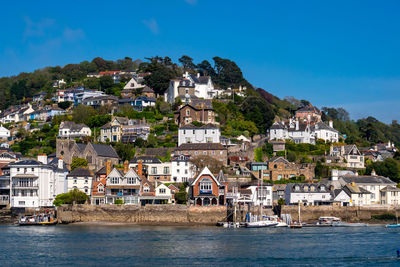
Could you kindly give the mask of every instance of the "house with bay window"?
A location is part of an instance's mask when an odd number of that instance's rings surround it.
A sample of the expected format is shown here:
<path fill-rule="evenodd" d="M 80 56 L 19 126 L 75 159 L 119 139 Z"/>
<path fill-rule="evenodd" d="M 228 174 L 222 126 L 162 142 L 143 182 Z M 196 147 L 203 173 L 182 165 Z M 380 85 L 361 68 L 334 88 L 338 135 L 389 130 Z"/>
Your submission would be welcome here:
<path fill-rule="evenodd" d="M 137 168 L 139 161 L 141 161 L 143 165 L 143 170 L 145 171 L 143 172 L 147 174 L 147 179 L 151 182 L 171 182 L 171 162 L 163 162 L 157 158 L 152 156 L 140 156 L 136 157 L 130 162 L 129 167 L 132 168 Z"/>
<path fill-rule="evenodd" d="M 116 199 L 122 199 L 124 204 L 139 204 L 139 199 L 141 183 L 141 179 L 135 171 L 131 168 L 129 169 L 125 167 L 123 171 L 116 168 L 113 168 L 111 172 L 107 175 L 106 180 L 105 203 L 108 204 L 114 204 Z"/>

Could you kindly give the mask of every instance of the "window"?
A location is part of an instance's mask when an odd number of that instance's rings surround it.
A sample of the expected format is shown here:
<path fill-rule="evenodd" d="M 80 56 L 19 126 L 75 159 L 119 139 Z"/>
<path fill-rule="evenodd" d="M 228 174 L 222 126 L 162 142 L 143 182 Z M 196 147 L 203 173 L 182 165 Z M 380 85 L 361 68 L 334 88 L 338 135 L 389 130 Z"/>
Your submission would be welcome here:
<path fill-rule="evenodd" d="M 185 170 L 185 174 L 188 174 L 188 170 L 186 168 Z"/>
<path fill-rule="evenodd" d="M 325 199 L 325 195 L 322 195 L 322 198 Z"/>
<path fill-rule="evenodd" d="M 85 184 L 88 184 L 88 179 L 85 179 Z"/>
<path fill-rule="evenodd" d="M 207 155 L 207 151 L 203 151 L 203 154 L 206 155 Z"/>
<path fill-rule="evenodd" d="M 303 190 L 306 192 L 308 192 L 309 187 L 308 186 L 304 186 Z"/>
<path fill-rule="evenodd" d="M 87 195 L 88 191 L 88 187 L 85 186 L 84 189 L 84 191 Z"/>
<path fill-rule="evenodd" d="M 111 184 L 119 184 L 119 177 L 111 177 Z"/>
<path fill-rule="evenodd" d="M 74 184 L 77 184 L 77 178 L 74 179 Z"/>
<path fill-rule="evenodd" d="M 157 174 L 157 167 L 152 167 L 151 170 L 151 174 Z"/>
<path fill-rule="evenodd" d="M 150 189 L 148 185 L 145 185 L 143 191 L 146 193 L 150 192 Z"/>
<path fill-rule="evenodd" d="M 189 116 L 190 114 L 190 110 L 186 110 L 186 115 Z"/>
<path fill-rule="evenodd" d="M 325 191 L 325 186 L 323 185 L 319 188 L 323 191 Z"/>
<path fill-rule="evenodd" d="M 34 172 L 34 168 L 31 168 L 31 171 Z"/>
<path fill-rule="evenodd" d="M 180 164 L 179 160 L 177 163 L 177 166 L 181 165 Z"/>
<path fill-rule="evenodd" d="M 17 168 L 17 172 L 21 171 L 20 170 L 20 168 Z"/>
<path fill-rule="evenodd" d="M 164 167 L 164 174 L 169 174 L 169 167 Z"/>
<path fill-rule="evenodd" d="M 98 187 L 98 192 L 104 192 L 104 186 L 100 185 Z"/>
<path fill-rule="evenodd" d="M 295 186 L 295 191 L 300 191 L 300 186 L 298 185 Z"/>
<path fill-rule="evenodd" d="M 19 201 L 18 204 L 24 206 L 25 205 L 25 201 Z"/>
<path fill-rule="evenodd" d="M 180 171 L 180 169 L 177 169 L 177 173 L 181 172 Z"/>
<path fill-rule="evenodd" d="M 200 189 L 200 193 L 211 193 L 212 189 L 212 181 L 208 178 L 206 178 L 202 180 L 199 185 Z"/>
<path fill-rule="evenodd" d="M 136 180 L 134 177 L 128 177 L 127 180 L 127 184 L 135 184 Z"/>
<path fill-rule="evenodd" d="M 160 188 L 159 191 L 160 194 L 165 194 L 166 193 L 166 189 L 164 188 Z"/>

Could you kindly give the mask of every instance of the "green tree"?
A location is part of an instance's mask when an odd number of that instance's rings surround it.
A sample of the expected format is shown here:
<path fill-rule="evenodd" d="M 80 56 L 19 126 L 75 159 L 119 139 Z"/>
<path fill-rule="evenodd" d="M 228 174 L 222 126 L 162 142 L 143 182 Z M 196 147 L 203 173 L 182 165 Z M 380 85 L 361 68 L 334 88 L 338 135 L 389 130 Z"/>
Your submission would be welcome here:
<path fill-rule="evenodd" d="M 272 106 L 260 97 L 250 96 L 245 99 L 241 106 L 241 110 L 243 113 L 246 120 L 254 122 L 258 129 L 260 133 L 265 133 L 267 129 L 269 129 L 273 122 L 275 115 L 271 107 Z"/>
<path fill-rule="evenodd" d="M 118 143 L 115 144 L 114 148 L 115 148 L 118 155 L 123 161 L 128 160 L 128 161 L 134 158 L 136 152 L 133 144 L 126 144 L 118 142 Z"/>
<path fill-rule="evenodd" d="M 258 162 L 263 162 L 263 154 L 262 147 L 261 147 L 254 149 L 255 157 L 255 161 Z"/>
<path fill-rule="evenodd" d="M 179 61 L 182 65 L 185 71 L 192 71 L 194 70 L 196 66 L 193 62 L 193 58 L 190 57 L 186 55 L 183 55 L 180 59 L 179 57 Z"/>
<path fill-rule="evenodd" d="M 113 78 L 109 75 L 105 75 L 101 77 L 100 78 L 100 84 L 101 90 L 106 91 L 114 86 L 114 82 Z"/>
<path fill-rule="evenodd" d="M 59 206 L 63 204 L 83 204 L 89 201 L 89 197 L 83 192 L 75 188 L 75 189 L 70 191 L 67 193 L 65 193 L 57 195 L 53 203 L 55 206 Z"/>
<path fill-rule="evenodd" d="M 83 123 L 87 120 L 89 120 L 92 116 L 96 115 L 96 111 L 92 107 L 84 105 L 80 105 L 76 107 L 75 108 L 72 113 L 72 118 L 74 122 L 79 123 Z"/>
<path fill-rule="evenodd" d="M 77 157 L 73 157 L 72 160 L 71 166 L 71 170 L 73 170 L 79 167 L 86 167 L 88 166 L 88 162 L 87 159 L 79 158 Z"/>

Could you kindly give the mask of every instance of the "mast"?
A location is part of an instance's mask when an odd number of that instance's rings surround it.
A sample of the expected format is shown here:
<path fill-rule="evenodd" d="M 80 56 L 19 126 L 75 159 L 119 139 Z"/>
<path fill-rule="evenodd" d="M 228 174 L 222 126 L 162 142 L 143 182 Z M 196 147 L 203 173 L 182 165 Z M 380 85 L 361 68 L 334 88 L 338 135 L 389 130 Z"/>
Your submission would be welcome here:
<path fill-rule="evenodd" d="M 301 213 L 300 204 L 300 199 L 298 202 L 298 221 L 299 225 L 301 221 L 301 216 L 300 211 Z"/>

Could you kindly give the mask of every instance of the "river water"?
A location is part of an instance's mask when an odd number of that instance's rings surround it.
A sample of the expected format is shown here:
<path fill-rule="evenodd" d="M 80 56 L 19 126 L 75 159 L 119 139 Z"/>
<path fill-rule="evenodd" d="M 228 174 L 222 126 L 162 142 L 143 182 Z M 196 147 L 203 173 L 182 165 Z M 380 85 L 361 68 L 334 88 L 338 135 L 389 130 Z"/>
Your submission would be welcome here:
<path fill-rule="evenodd" d="M 307 228 L 299 229 L 277 228 L 249 229 L 226 229 L 214 227 L 187 227 L 120 225 L 110 225 L 104 226 L 94 224 L 86 225 L 32 226 L 27 227 L 9 226 L 0 226 L 0 266 L 26 266 L 51 265 L 74 266 L 78 265 L 99 266 L 127 266 L 138 265 L 142 266 L 167 265 L 247 265 L 294 266 L 400 266 L 400 261 L 396 257 L 396 249 L 400 247 L 400 229 L 387 229 L 382 226 L 375 226 L 355 228 Z"/>

